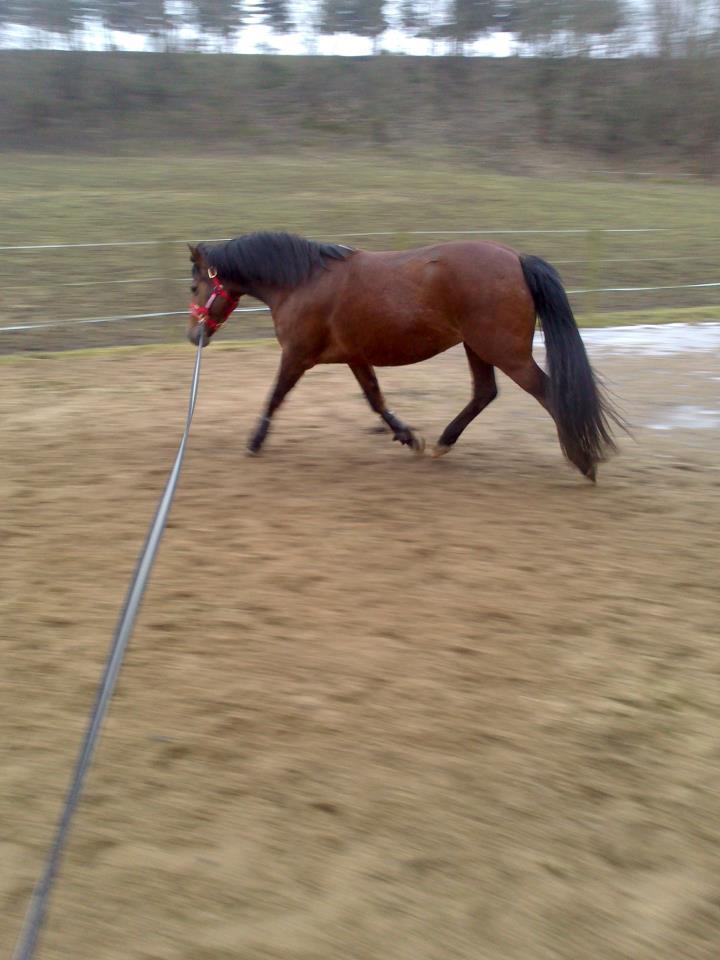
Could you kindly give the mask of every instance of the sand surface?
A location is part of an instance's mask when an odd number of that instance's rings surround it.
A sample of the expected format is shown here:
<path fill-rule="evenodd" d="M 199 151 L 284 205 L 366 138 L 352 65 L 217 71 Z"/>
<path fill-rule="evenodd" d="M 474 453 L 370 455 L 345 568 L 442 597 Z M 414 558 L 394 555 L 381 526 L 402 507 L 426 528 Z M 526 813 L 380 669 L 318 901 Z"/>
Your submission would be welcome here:
<path fill-rule="evenodd" d="M 419 459 L 370 429 L 375 421 L 345 368 L 314 370 L 287 400 L 261 459 L 243 457 L 244 442 L 271 382 L 279 355 L 269 347 L 223 350 L 205 352 L 199 403 L 178 497 L 63 864 L 39 957 L 48 960 L 683 960 L 716 958 L 720 934 L 720 710 L 717 582 L 720 421 L 720 359 L 703 352 L 646 357 L 591 350 L 635 430 L 592 487 L 563 461 L 550 420 L 531 398 L 502 378 L 499 397 L 444 460 Z M 56 821 L 127 583 L 180 437 L 193 359 L 192 348 L 20 361 L 1 367 L 0 535 L 2 539 L 0 714 L 0 954 L 9 955 Z M 393 409 L 432 441 L 466 401 L 469 388 L 462 352 L 454 351 L 418 367 L 378 372 Z"/>

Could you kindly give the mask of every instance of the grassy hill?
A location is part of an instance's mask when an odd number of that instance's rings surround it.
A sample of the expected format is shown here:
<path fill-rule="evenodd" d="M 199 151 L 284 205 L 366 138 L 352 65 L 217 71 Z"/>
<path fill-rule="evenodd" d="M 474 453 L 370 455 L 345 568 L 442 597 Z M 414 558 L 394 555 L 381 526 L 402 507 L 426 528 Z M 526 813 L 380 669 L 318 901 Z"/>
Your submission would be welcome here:
<path fill-rule="evenodd" d="M 658 60 L 423 58 L 392 56 L 358 58 L 19 51 L 1 51 L 0 56 L 0 132 L 5 148 L 116 152 L 219 149 L 263 152 L 285 148 L 355 149 L 371 147 L 402 154 L 428 148 L 442 148 L 482 166 L 513 173 L 547 173 L 557 169 L 632 169 L 638 173 L 680 172 L 714 176 L 720 168 L 720 57 L 702 61 Z"/>

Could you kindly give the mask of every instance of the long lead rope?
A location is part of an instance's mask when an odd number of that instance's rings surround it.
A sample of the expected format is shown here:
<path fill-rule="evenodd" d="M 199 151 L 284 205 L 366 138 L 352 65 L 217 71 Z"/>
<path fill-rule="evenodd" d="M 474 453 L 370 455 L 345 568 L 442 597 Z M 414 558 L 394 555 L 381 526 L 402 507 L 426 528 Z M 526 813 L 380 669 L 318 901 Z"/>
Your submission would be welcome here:
<path fill-rule="evenodd" d="M 60 819 L 42 874 L 34 889 L 22 929 L 12 960 L 31 960 L 44 922 L 51 891 L 76 808 L 123 661 L 171 507 L 179 477 L 197 397 L 202 349 L 206 334 L 202 328 L 196 355 L 185 428 L 174 463 L 141 552 L 117 623 L 101 681 Z"/>

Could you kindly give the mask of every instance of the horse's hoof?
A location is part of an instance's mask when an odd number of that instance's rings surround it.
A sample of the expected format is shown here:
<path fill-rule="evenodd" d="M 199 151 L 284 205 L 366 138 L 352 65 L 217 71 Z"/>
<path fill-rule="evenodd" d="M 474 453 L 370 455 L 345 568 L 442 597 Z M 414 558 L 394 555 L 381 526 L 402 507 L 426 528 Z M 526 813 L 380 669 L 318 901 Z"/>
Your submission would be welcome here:
<path fill-rule="evenodd" d="M 434 447 L 431 455 L 432 459 L 438 459 L 450 452 L 453 446 L 438 443 Z"/>
<path fill-rule="evenodd" d="M 259 449 L 254 449 L 248 446 L 245 451 L 246 457 L 256 458 L 260 456 L 261 450 Z"/>
<path fill-rule="evenodd" d="M 426 446 L 425 438 L 419 435 L 415 435 L 413 439 L 412 448 L 413 451 L 416 456 L 423 456 Z"/>

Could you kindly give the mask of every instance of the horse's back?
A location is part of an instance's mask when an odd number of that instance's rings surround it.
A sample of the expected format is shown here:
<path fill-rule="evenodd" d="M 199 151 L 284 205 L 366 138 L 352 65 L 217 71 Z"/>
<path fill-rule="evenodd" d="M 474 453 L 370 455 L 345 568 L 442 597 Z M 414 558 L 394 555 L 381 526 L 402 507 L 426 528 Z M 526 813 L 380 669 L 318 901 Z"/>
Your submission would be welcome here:
<path fill-rule="evenodd" d="M 501 244 L 479 240 L 457 240 L 403 251 L 372 252 L 359 251 L 347 262 L 347 269 L 354 280 L 353 289 L 373 290 L 384 300 L 383 293 L 392 300 L 398 290 L 411 300 L 461 312 L 467 309 L 476 312 L 481 301 L 495 304 L 509 297 L 515 298 L 519 295 L 527 306 L 531 303 L 530 295 L 525 284 L 518 252 Z"/>

